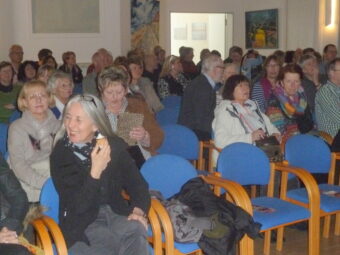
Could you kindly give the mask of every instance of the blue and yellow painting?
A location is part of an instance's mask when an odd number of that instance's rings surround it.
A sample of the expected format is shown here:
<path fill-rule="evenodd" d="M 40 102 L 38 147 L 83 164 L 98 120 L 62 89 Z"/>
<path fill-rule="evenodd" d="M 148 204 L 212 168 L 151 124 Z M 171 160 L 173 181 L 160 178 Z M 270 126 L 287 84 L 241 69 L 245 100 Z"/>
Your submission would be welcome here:
<path fill-rule="evenodd" d="M 132 49 L 139 48 L 143 49 L 147 52 L 151 51 L 155 47 L 153 46 L 159 45 L 159 0 L 131 0 L 131 45 Z"/>

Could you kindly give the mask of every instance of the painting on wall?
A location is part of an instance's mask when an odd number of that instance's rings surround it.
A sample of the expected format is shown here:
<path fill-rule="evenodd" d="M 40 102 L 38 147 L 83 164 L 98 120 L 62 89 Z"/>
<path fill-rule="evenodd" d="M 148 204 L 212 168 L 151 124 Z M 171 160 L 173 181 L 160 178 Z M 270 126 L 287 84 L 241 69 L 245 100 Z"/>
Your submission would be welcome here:
<path fill-rule="evenodd" d="M 32 29 L 33 33 L 100 33 L 100 23 L 99 0 L 48 0 L 50 1 L 42 0 L 32 0 Z"/>
<path fill-rule="evenodd" d="M 195 22 L 197 23 L 192 23 L 192 40 L 207 40 L 207 23 L 203 23 L 199 22 L 200 23 Z"/>
<path fill-rule="evenodd" d="M 144 49 L 145 52 L 149 52 L 153 50 L 154 46 L 159 45 L 159 0 L 131 0 L 131 45 L 132 49 L 139 48 Z"/>
<path fill-rule="evenodd" d="M 278 9 L 268 9 L 270 10 L 251 11 L 245 13 L 246 33 L 246 48 L 267 49 L 271 49 L 278 48 Z"/>

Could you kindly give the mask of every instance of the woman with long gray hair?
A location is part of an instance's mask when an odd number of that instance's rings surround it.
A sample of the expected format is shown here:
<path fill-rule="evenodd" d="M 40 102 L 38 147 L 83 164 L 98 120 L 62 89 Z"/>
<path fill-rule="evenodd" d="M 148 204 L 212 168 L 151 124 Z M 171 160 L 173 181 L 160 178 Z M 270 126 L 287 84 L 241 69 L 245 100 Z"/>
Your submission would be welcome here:
<path fill-rule="evenodd" d="M 113 134 L 109 120 L 105 113 L 104 107 L 100 100 L 94 96 L 85 94 L 76 96 L 70 99 L 65 108 L 61 127 L 56 136 L 53 151 L 50 158 L 51 166 L 51 175 L 60 199 L 59 210 L 59 222 L 69 250 L 73 254 L 95 254 L 99 255 L 116 254 L 147 254 L 146 230 L 147 226 L 146 215 L 149 209 L 150 203 L 147 184 L 139 172 L 134 162 L 129 155 L 126 149 L 126 144 L 119 138 Z M 128 204 L 121 194 L 124 189 L 131 197 Z"/>

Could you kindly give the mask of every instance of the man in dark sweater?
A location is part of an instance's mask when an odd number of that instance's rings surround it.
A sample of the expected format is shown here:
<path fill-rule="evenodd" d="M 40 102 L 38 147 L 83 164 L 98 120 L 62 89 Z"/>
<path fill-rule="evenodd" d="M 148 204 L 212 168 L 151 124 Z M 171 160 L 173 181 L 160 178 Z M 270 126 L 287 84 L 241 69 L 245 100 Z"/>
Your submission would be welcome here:
<path fill-rule="evenodd" d="M 202 62 L 202 73 L 193 80 L 191 82 L 184 91 L 178 122 L 180 124 L 186 126 L 194 131 L 200 140 L 207 140 L 211 139 L 212 123 L 214 116 L 214 111 L 216 104 L 216 98 L 215 85 L 221 81 L 224 69 L 223 63 L 221 58 L 215 55 L 210 55 Z"/>

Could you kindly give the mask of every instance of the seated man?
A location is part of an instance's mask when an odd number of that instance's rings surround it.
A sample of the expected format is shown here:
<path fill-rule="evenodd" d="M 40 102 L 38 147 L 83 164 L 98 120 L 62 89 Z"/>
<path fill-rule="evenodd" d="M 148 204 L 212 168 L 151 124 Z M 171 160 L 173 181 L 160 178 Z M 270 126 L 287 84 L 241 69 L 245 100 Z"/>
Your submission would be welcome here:
<path fill-rule="evenodd" d="M 0 254 L 13 255 L 30 255 L 29 251 L 25 247 L 18 244 L 18 236 L 22 231 L 23 228 L 22 223 L 28 209 L 28 203 L 27 196 L 14 174 L 4 159 L 0 153 L 0 192 L 6 200 L 9 205 L 9 209 L 7 211 L 4 200 L 0 200 Z"/>
<path fill-rule="evenodd" d="M 340 58 L 336 58 L 329 63 L 328 70 L 328 75 L 329 79 L 325 85 L 320 88 L 316 95 L 315 104 L 316 118 L 318 130 L 325 131 L 333 137 L 336 135 L 340 127 Z"/>
<path fill-rule="evenodd" d="M 212 123 L 214 116 L 214 111 L 216 104 L 216 96 L 215 87 L 217 83 L 221 82 L 224 69 L 224 66 L 221 58 L 215 55 L 210 55 L 203 60 L 202 69 L 202 73 L 193 80 L 190 83 L 185 89 L 182 100 L 178 122 L 180 124 L 186 126 L 194 131 L 200 140 L 207 140 L 211 139 Z"/>

